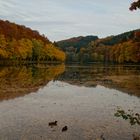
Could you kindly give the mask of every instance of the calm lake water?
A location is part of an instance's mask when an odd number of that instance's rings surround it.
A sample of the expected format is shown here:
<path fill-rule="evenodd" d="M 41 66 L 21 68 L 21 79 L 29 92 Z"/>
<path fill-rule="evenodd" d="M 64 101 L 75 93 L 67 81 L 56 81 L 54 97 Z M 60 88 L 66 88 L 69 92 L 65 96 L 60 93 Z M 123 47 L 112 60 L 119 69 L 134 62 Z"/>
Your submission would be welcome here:
<path fill-rule="evenodd" d="M 140 70 L 140 66 L 129 65 L 123 66 L 114 65 L 110 66 L 104 65 L 94 65 L 84 66 L 76 65 L 66 66 L 62 65 L 54 66 L 49 66 L 40 65 L 32 67 L 0 67 L 0 140 L 134 140 L 135 137 L 140 138 Z M 57 121 L 57 125 L 49 126 L 48 124 L 53 121 Z M 68 128 L 66 131 L 62 132 L 64 125 Z M 119 116 L 115 114 L 120 113 Z"/>

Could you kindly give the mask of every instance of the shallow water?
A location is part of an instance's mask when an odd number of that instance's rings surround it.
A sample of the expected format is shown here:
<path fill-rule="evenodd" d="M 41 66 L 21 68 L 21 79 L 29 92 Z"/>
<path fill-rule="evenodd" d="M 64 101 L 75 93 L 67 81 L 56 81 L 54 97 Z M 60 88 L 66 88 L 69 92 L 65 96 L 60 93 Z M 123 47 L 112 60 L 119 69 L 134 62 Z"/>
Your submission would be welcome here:
<path fill-rule="evenodd" d="M 112 140 L 133 140 L 133 135 L 138 137 L 140 134 L 140 124 L 130 125 L 129 120 L 125 120 L 114 116 L 118 109 L 119 108 L 128 112 L 132 109 L 132 113 L 140 113 L 140 91 L 139 87 L 140 83 L 140 75 L 139 66 L 105 66 L 101 65 L 83 66 L 66 66 L 60 65 L 62 66 L 43 67 L 45 66 L 31 67 L 12 67 L 0 68 L 0 119 L 0 139 L 5 140 L 95 140 L 99 139 Z M 57 126 L 50 127 L 48 123 L 56 120 L 58 121 Z M 61 131 L 64 126 L 68 127 L 67 131 L 63 132 Z"/>

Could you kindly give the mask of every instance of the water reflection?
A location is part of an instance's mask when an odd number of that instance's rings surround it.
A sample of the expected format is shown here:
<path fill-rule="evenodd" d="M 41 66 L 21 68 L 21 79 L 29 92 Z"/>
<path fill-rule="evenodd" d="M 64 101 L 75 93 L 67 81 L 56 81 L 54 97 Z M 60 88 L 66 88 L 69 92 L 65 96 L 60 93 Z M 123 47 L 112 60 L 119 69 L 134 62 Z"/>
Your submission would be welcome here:
<path fill-rule="evenodd" d="M 26 94 L 36 91 L 40 88 L 45 85 L 50 81 L 52 80 L 56 80 L 65 82 L 69 83 L 73 85 L 91 87 L 96 87 L 97 85 L 101 85 L 106 87 L 115 89 L 140 97 L 140 66 L 126 66 L 120 65 L 122 66 L 115 65 L 109 66 L 101 65 L 79 66 L 66 66 L 62 65 L 52 66 L 47 66 L 39 65 L 41 66 L 25 67 L 27 66 L 21 67 L 0 67 L 0 100 L 9 99 L 25 95 Z"/>
<path fill-rule="evenodd" d="M 45 85 L 59 75 L 64 72 L 65 68 L 65 66 L 63 65 L 59 65 L 57 66 L 43 66 L 25 67 L 27 66 L 21 67 L 0 67 L 0 100 L 11 99 L 17 97 L 22 96 L 29 93 L 36 91 L 40 88 Z"/>
<path fill-rule="evenodd" d="M 140 66 L 135 66 L 127 65 L 129 66 L 119 65 L 121 66 L 115 65 L 110 66 L 100 65 L 92 65 L 90 66 L 67 66 L 65 72 L 57 79 L 59 80 L 67 82 L 71 84 L 74 84 L 79 86 L 96 87 L 97 85 L 101 85 L 106 87 L 115 89 L 128 93 L 132 95 L 135 95 L 140 97 Z"/>
<path fill-rule="evenodd" d="M 112 140 L 133 140 L 139 139 L 140 127 L 139 123 L 140 105 L 140 98 L 123 93 L 117 90 L 120 90 L 139 96 L 140 72 L 138 66 L 105 66 L 101 65 L 83 66 L 66 66 L 62 65 L 58 66 L 43 66 L 28 67 L 10 67 L 0 68 L 0 100 L 15 98 L 11 100 L 0 102 L 0 139 L 15 140 L 13 139 L 21 140 L 25 139 L 29 140 L 34 139 L 40 140 L 44 139 L 46 140 L 50 139 L 54 140 L 58 139 L 67 140 L 97 140 L 101 139 Z M 62 133 L 62 129 L 67 125 L 68 130 Z M 14 98 L 25 95 L 25 94 L 29 94 L 26 97 Z M 114 113 L 117 113 L 118 118 L 114 117 Z M 132 125 L 128 123 L 130 121 L 136 125 Z M 133 110 L 133 112 L 129 112 L 128 109 Z M 127 120 L 122 120 L 122 117 Z M 56 125 L 53 127 L 50 125 Z M 31 94 L 28 93 L 34 92 Z"/>

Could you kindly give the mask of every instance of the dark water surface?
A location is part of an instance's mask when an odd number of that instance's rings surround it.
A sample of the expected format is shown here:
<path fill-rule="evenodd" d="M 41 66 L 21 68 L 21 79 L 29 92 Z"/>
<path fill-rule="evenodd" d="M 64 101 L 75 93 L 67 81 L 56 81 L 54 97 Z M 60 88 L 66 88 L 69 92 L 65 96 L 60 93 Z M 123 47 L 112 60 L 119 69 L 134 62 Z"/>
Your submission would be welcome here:
<path fill-rule="evenodd" d="M 97 65 L 83 66 L 66 66 L 62 65 L 54 66 L 47 66 L 40 65 L 32 67 L 0 67 L 0 140 L 133 140 L 140 135 L 140 115 L 140 66 L 129 65 L 127 66 L 120 66 L 116 65 L 112 66 Z M 117 117 L 114 114 L 119 110 L 126 113 Z M 52 127 L 47 124 L 53 121 L 57 121 L 57 125 Z M 68 127 L 67 131 L 61 132 L 64 126 Z M 125 114 L 132 117 L 125 118 Z M 132 123 L 133 120 L 136 123 Z"/>

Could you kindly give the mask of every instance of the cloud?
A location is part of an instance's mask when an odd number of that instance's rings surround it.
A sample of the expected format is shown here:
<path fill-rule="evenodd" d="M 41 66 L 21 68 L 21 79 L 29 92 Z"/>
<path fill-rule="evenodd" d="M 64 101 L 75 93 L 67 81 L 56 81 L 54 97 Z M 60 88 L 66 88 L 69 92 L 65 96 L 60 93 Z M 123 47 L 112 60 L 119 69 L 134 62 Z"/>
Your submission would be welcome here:
<path fill-rule="evenodd" d="M 129 7 L 132 0 L 125 0 L 121 1 L 121 0 L 116 1 L 110 0 L 82 0 L 74 1 L 76 0 L 26 0 L 22 1 L 16 0 L 0 0 L 0 18 L 28 26 L 35 30 L 37 30 L 41 33 L 47 36 L 52 40 L 59 40 L 75 36 L 81 35 L 96 34 L 102 37 L 107 36 L 113 34 L 119 34 L 119 33 L 134 29 L 139 28 L 140 19 L 139 14 L 140 16 L 140 11 L 132 12 L 129 11 Z"/>

